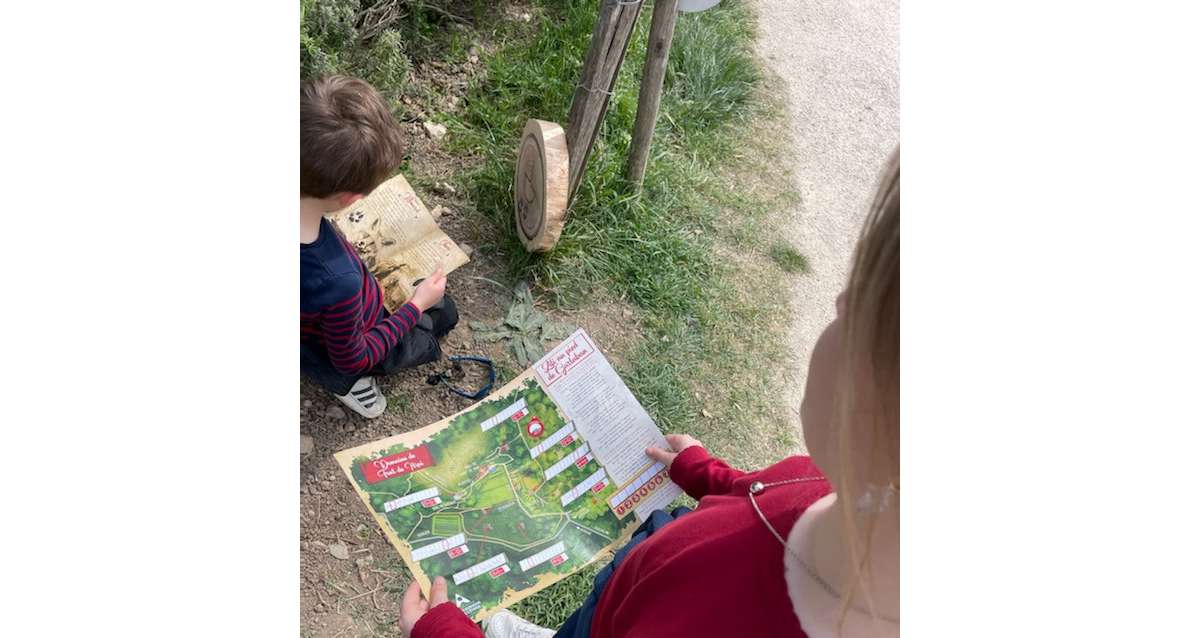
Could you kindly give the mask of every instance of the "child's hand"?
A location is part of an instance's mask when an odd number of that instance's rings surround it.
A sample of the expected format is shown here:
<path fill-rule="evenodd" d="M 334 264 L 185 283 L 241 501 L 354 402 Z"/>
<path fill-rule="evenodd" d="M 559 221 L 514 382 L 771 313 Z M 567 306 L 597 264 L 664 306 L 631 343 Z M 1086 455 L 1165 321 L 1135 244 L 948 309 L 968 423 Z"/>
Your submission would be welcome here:
<path fill-rule="evenodd" d="M 410 301 L 424 312 L 442 300 L 445 292 L 446 278 L 441 266 L 435 272 L 421 282 L 416 288 Z"/>
<path fill-rule="evenodd" d="M 663 463 L 669 468 L 679 453 L 689 447 L 702 445 L 700 441 L 686 434 L 670 434 L 665 436 L 665 438 L 670 446 L 672 451 L 668 451 L 655 447 L 650 447 L 646 448 L 645 452 L 650 458 Z"/>
<path fill-rule="evenodd" d="M 423 615 L 430 609 L 442 603 L 448 602 L 447 583 L 443 577 L 439 576 L 434 579 L 431 588 L 431 598 L 427 601 L 423 596 L 418 583 L 414 580 L 405 592 L 402 602 L 398 622 L 403 635 L 411 637 L 413 628 Z"/>

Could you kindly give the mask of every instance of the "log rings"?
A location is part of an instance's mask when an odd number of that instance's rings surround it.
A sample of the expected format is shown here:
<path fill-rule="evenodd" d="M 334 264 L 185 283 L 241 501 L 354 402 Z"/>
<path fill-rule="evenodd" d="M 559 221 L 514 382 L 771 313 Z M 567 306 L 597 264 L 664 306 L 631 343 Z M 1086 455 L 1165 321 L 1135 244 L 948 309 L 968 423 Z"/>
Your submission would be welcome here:
<path fill-rule="evenodd" d="M 515 174 L 514 191 L 516 226 L 521 241 L 530 252 L 544 252 L 553 248 L 559 239 L 565 219 L 569 188 L 569 157 L 565 134 L 560 126 L 551 122 L 529 119 L 524 129 Z"/>

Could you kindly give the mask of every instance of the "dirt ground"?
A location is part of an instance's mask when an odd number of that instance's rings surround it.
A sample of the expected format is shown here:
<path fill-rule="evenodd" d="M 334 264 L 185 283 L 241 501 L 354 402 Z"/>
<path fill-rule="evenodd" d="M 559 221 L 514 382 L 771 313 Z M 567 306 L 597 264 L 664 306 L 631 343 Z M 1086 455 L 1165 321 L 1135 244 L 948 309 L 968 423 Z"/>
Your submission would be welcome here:
<path fill-rule="evenodd" d="M 410 580 L 409 573 L 332 458 L 335 452 L 433 423 L 470 405 L 471 401 L 453 394 L 444 386 L 428 386 L 425 378 L 448 367 L 444 360 L 380 379 L 389 403 L 385 414 L 374 420 L 364 419 L 343 406 L 333 395 L 301 378 L 300 433 L 302 451 L 299 470 L 300 510 L 301 635 L 322 638 L 345 636 L 398 636 L 395 626 L 400 596 Z M 468 323 L 474 320 L 494 325 L 502 320 L 512 300 L 512 283 L 505 275 L 502 256 L 496 254 L 489 224 L 481 224 L 453 184 L 455 176 L 465 166 L 424 135 L 418 115 L 426 106 L 414 102 L 410 107 L 416 119 L 404 125 L 413 176 L 436 185 L 430 189 L 416 188 L 429 208 L 441 205 L 448 209 L 438 222 L 453 240 L 471 248 L 471 262 L 449 274 L 447 290 L 459 307 L 460 323 L 443 341 L 443 353 L 483 355 L 493 359 L 497 369 L 496 389 L 521 370 L 504 343 L 476 343 Z M 630 325 L 637 321 L 634 311 L 616 299 L 597 298 L 590 309 L 565 314 L 539 305 L 550 319 L 586 329 L 617 367 L 624 366 L 631 341 Z M 465 77 L 470 71 L 442 68 L 419 69 L 427 86 L 450 95 L 461 94 L 466 85 Z M 478 387 L 484 376 L 480 374 L 463 379 L 461 385 Z"/>
<path fill-rule="evenodd" d="M 410 580 L 409 573 L 334 461 L 334 452 L 431 424 L 470 405 L 471 401 L 453 394 L 444 386 L 428 386 L 425 378 L 448 368 L 444 360 L 381 379 L 381 386 L 389 401 L 385 414 L 374 420 L 363 419 L 342 405 L 334 396 L 302 378 L 299 414 L 301 454 L 299 466 L 300 514 L 301 634 L 317 638 L 400 635 L 395 626 L 400 597 Z M 440 205 L 446 209 L 438 224 L 471 255 L 471 262 L 449 274 L 447 290 L 459 306 L 460 324 L 443 342 L 443 353 L 483 355 L 494 360 L 497 370 L 496 389 L 521 371 L 504 343 L 476 343 L 468 325 L 472 320 L 494 325 L 502 320 L 512 299 L 512 282 L 507 276 L 489 223 L 482 223 L 461 193 L 458 177 L 471 161 L 445 152 L 445 141 L 428 138 L 423 127 L 431 113 L 459 108 L 468 84 L 479 70 L 476 61 L 458 65 L 433 60 L 413 63 L 413 91 L 402 100 L 400 117 L 408 154 L 408 177 L 429 209 Z M 624 365 L 631 340 L 630 324 L 637 321 L 634 311 L 617 300 L 597 298 L 592 308 L 566 314 L 539 306 L 551 319 L 586 329 L 617 367 Z M 482 373 L 462 380 L 461 385 L 478 387 Z M 477 46 L 483 51 L 489 44 L 481 40 Z"/>

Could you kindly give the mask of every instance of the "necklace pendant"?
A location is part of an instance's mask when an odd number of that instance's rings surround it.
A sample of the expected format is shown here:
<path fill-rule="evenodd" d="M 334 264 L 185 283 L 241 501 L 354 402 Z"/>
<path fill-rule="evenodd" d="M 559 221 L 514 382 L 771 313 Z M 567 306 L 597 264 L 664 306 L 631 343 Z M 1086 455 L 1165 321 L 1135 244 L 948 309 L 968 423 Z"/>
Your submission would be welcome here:
<path fill-rule="evenodd" d="M 749 492 L 752 494 L 758 494 L 762 492 L 765 488 L 764 484 L 760 481 L 754 481 L 749 487 Z"/>

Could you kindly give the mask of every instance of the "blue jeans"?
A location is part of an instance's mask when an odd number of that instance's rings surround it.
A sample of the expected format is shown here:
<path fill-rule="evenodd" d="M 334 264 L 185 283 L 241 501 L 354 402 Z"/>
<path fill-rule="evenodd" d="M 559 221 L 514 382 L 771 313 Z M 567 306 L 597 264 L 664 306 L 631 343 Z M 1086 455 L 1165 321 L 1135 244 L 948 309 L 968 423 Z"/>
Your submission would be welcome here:
<path fill-rule="evenodd" d="M 690 512 L 691 508 L 679 507 L 669 512 L 662 510 L 655 510 L 647 520 L 635 530 L 630 540 L 623 548 L 616 552 L 611 563 L 598 572 L 594 580 L 593 589 L 581 607 L 568 618 L 555 634 L 555 638 L 588 638 L 597 604 L 610 578 L 632 549 L 665 526 Z"/>

